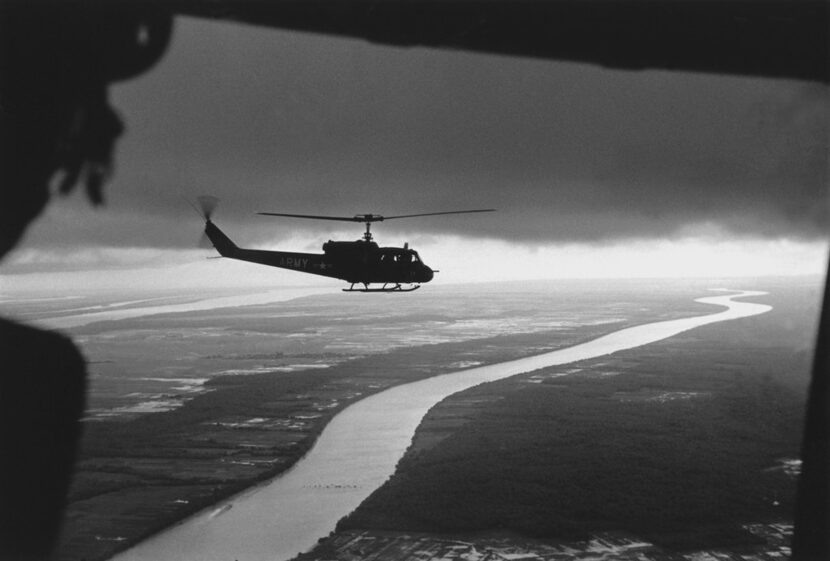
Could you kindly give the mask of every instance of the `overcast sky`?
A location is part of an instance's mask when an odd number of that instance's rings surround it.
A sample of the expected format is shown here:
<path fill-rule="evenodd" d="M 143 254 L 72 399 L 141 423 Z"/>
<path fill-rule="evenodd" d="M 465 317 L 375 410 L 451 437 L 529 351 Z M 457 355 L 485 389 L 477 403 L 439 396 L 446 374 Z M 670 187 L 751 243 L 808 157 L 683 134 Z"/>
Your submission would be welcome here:
<path fill-rule="evenodd" d="M 223 199 L 215 219 L 240 245 L 268 246 L 307 237 L 314 247 L 334 234 L 356 239 L 362 229 L 255 216 L 257 211 L 352 215 L 367 212 L 397 214 L 489 207 L 500 209 L 497 214 L 407 220 L 376 225 L 376 237 L 394 242 L 403 234 L 497 241 L 529 248 L 588 242 L 594 247 L 705 236 L 758 242 L 819 243 L 828 223 L 828 88 L 803 82 L 648 71 L 611 71 L 594 66 L 432 50 L 382 47 L 367 42 L 179 18 L 171 47 L 161 63 L 147 74 L 113 89 L 113 102 L 126 120 L 127 132 L 118 144 L 116 177 L 108 189 L 109 205 L 102 211 L 89 211 L 80 197 L 57 204 L 29 234 L 23 249 L 6 264 L 5 272 L 29 271 L 36 251 L 58 255 L 62 248 L 192 248 L 199 236 L 201 222 L 183 200 L 206 192 Z"/>

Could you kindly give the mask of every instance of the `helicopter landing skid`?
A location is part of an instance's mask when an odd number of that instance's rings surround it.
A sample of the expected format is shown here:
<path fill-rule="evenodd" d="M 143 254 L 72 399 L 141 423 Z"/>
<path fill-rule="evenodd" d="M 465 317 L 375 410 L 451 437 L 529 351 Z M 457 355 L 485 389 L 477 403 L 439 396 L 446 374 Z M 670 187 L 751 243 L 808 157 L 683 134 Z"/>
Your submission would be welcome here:
<path fill-rule="evenodd" d="M 342 292 L 361 292 L 365 293 L 374 292 L 382 292 L 386 293 L 401 292 L 410 292 L 418 289 L 421 285 L 414 285 L 405 288 L 399 283 L 386 283 L 380 288 L 369 288 L 368 284 L 363 284 L 364 288 L 359 288 L 355 289 L 354 286 L 358 283 L 353 283 L 348 289 L 344 288 Z M 392 284 L 392 287 L 388 286 Z"/>

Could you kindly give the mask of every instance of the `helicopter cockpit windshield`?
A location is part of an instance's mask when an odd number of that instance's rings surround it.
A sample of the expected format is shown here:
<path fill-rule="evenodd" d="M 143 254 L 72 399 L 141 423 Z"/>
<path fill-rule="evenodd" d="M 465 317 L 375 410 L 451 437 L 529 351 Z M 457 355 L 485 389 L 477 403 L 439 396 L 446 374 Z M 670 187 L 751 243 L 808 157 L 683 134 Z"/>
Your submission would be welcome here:
<path fill-rule="evenodd" d="M 411 263 L 420 263 L 419 259 L 415 256 L 413 251 L 404 249 L 404 250 L 397 248 L 383 248 L 380 255 L 380 261 L 381 263 L 401 265 L 402 264 L 407 265 Z"/>

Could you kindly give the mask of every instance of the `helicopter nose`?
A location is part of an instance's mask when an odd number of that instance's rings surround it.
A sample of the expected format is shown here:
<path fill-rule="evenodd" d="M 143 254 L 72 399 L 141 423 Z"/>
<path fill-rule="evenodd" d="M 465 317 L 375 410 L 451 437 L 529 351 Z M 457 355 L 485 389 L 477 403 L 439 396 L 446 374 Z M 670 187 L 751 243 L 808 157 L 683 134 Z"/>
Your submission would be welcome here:
<path fill-rule="evenodd" d="M 420 282 L 428 282 L 432 280 L 434 275 L 434 273 L 432 269 L 428 267 L 424 267 L 424 269 L 422 273 L 422 281 Z"/>

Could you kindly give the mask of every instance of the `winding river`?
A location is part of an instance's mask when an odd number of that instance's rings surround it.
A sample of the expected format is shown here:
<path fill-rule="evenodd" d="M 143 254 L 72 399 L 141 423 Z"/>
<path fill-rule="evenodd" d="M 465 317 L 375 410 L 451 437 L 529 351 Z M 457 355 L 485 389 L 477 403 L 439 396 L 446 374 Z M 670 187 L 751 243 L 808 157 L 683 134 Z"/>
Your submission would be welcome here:
<path fill-rule="evenodd" d="M 223 561 L 286 560 L 313 547 L 318 539 L 330 534 L 338 520 L 353 510 L 392 475 L 422 418 L 433 405 L 450 395 L 476 385 L 543 368 L 597 357 L 655 342 L 703 325 L 761 314 L 773 309 L 768 305 L 733 301 L 737 298 L 760 296 L 765 292 L 745 291 L 740 293 L 700 298 L 696 302 L 727 307 L 717 313 L 626 328 L 575 346 L 517 360 L 454 372 L 391 388 L 352 404 L 332 419 L 308 454 L 286 473 L 198 514 L 115 557 L 117 561 L 161 561 L 176 560 Z"/>
<path fill-rule="evenodd" d="M 129 319 L 157 314 L 201 311 L 227 307 L 259 305 L 285 301 L 312 295 L 331 293 L 332 289 L 312 288 L 297 288 L 295 289 L 284 289 L 258 293 L 208 298 L 184 303 L 162 304 L 151 306 L 133 306 L 149 300 L 117 303 L 115 309 L 31 320 L 32 324 L 38 324 L 49 329 L 64 329 L 82 326 L 101 321 L 111 321 Z"/>

